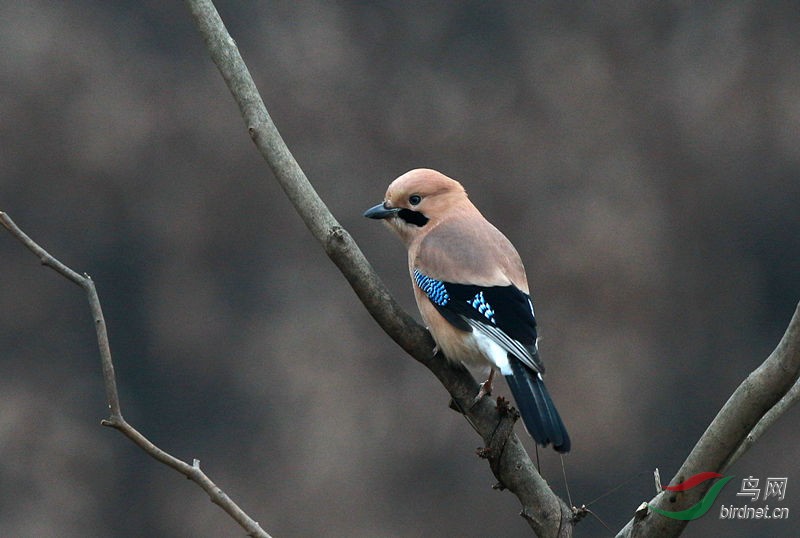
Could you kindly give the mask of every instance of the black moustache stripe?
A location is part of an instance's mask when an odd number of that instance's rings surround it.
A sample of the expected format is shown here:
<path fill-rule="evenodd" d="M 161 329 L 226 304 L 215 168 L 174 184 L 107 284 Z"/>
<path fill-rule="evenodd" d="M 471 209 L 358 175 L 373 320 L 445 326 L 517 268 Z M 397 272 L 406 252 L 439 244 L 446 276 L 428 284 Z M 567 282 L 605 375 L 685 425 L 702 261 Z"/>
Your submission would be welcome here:
<path fill-rule="evenodd" d="M 399 218 L 410 224 L 417 225 L 415 226 L 421 227 L 427 224 L 429 220 L 426 216 L 419 212 L 403 208 L 398 213 Z"/>

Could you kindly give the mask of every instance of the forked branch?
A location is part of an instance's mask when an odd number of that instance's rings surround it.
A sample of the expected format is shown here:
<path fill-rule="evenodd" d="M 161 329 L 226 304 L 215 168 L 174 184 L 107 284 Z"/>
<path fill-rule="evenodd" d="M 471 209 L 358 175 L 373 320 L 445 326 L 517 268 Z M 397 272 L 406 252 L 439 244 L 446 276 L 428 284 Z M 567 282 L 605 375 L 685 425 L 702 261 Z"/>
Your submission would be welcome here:
<path fill-rule="evenodd" d="M 744 380 L 724 405 L 695 446 L 670 483 L 674 485 L 700 472 L 725 472 L 753 443 L 753 437 L 761 435 L 765 429 L 771 425 L 796 401 L 800 374 L 800 305 L 799 303 L 786 331 L 778 345 L 765 361 Z M 687 521 L 661 517 L 643 509 L 628 523 L 618 536 L 656 536 L 663 537 L 678 536 L 686 526 Z M 673 511 L 684 510 L 697 503 L 709 487 L 699 486 L 678 494 L 663 491 L 649 502 L 658 508 Z"/>

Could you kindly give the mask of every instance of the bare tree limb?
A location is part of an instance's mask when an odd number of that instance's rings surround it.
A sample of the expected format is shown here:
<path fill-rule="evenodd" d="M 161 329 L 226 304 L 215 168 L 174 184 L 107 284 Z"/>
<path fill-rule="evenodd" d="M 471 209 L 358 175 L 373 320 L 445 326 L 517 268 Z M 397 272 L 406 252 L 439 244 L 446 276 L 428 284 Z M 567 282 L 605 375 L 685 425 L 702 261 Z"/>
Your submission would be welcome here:
<path fill-rule="evenodd" d="M 119 431 L 153 458 L 177 471 L 199 485 L 209 496 L 212 501 L 219 506 L 247 531 L 249 536 L 263 538 L 271 537 L 200 469 L 199 460 L 195 459 L 191 465 L 179 460 L 155 445 L 125 420 L 122 415 L 106 325 L 97 291 L 93 281 L 87 274 L 81 275 L 69 268 L 51 255 L 20 229 L 6 213 L 0 211 L 0 223 L 29 250 L 39 258 L 41 263 L 81 287 L 86 292 L 95 326 L 102 367 L 105 388 L 110 414 L 101 424 L 111 427 Z"/>
<path fill-rule="evenodd" d="M 797 396 L 789 396 L 790 390 L 796 393 L 800 374 L 800 305 L 799 303 L 786 331 L 778 345 L 765 361 L 744 380 L 724 405 L 695 446 L 671 482 L 675 485 L 700 472 L 724 472 L 753 444 L 746 439 L 754 432 L 760 433 L 788 409 Z M 688 522 L 659 516 L 642 509 L 623 529 L 618 536 L 653 536 L 666 537 L 679 536 Z M 681 492 L 663 491 L 651 500 L 649 504 L 671 511 L 683 510 L 698 502 L 709 488 L 700 486 Z"/>
<path fill-rule="evenodd" d="M 762 418 L 745 438 L 720 472 L 724 472 L 738 460 L 745 452 L 751 448 L 772 425 L 800 399 L 800 379 L 794 383 L 791 388 Z"/>
<path fill-rule="evenodd" d="M 497 428 L 503 421 L 514 420 L 502 414 L 491 400 L 485 398 L 476 406 L 471 405 L 479 386 L 466 369 L 455 367 L 441 355 L 433 356 L 434 345 L 430 334 L 398 305 L 347 231 L 339 224 L 319 197 L 287 147 L 270 117 L 246 65 L 211 0 L 186 0 L 187 5 L 214 61 L 239 107 L 253 142 L 268 164 L 282 188 L 311 232 L 343 274 L 367 310 L 389 336 L 412 356 L 431 370 L 450 393 L 457 409 L 463 412 L 484 440 L 487 447 L 496 449 L 486 453 L 494 473 L 502 485 L 518 497 L 523 507 L 522 514 L 539 536 L 570 536 L 572 531 L 572 512 L 565 502 L 555 495 L 538 473 L 519 440 L 510 428 Z M 505 431 L 507 437 L 498 441 L 494 436 L 497 430 Z"/>

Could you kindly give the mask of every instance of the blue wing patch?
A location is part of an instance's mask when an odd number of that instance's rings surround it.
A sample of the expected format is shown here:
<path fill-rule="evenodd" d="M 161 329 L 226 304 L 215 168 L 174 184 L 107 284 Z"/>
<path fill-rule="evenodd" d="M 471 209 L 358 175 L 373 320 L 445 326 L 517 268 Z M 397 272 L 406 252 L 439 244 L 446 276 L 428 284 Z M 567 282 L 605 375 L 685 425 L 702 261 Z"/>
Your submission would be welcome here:
<path fill-rule="evenodd" d="M 444 284 L 442 282 L 422 274 L 419 270 L 415 269 L 414 272 L 414 277 L 415 281 L 419 287 L 428 297 L 434 304 L 441 307 L 447 305 L 450 300 L 450 298 Z"/>
<path fill-rule="evenodd" d="M 496 324 L 494 311 L 487 301 L 485 300 L 483 291 L 479 291 L 471 300 L 467 300 L 468 303 L 493 324 Z"/>

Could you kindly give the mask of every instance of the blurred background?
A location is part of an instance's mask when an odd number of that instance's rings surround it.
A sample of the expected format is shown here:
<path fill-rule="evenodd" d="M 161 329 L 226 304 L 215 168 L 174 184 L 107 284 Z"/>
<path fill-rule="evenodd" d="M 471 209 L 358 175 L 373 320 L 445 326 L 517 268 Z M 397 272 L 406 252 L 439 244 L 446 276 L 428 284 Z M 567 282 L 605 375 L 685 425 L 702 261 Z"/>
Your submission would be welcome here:
<path fill-rule="evenodd" d="M 352 233 L 401 303 L 416 315 L 402 245 L 382 226 L 360 215 L 381 199 L 390 180 L 413 167 L 433 167 L 463 182 L 478 208 L 516 244 L 526 265 L 539 319 L 549 387 L 574 440 L 566 467 L 573 502 L 588 506 L 616 532 L 653 493 L 653 468 L 667 483 L 732 390 L 773 350 L 800 299 L 800 12 L 793 3 L 702 3 L 456 2 L 432 5 L 400 2 L 218 2 L 218 6 L 292 152 L 339 220 Z M 61 261 L 95 278 L 106 313 L 125 416 L 157 445 L 188 462 L 197 457 L 208 474 L 275 537 L 314 537 L 531 536 L 512 494 L 493 491 L 490 467 L 474 454 L 481 441 L 461 417 L 448 409 L 445 389 L 381 332 L 299 220 L 250 141 L 243 123 L 182 2 L 0 1 L 0 208 Z M 100 426 L 106 407 L 92 322 L 83 292 L 48 269 L 4 231 L 0 236 L 0 537 L 243 536 L 243 532 L 193 484 L 148 457 L 119 434 Z M 689 526 L 686 536 L 795 536 L 800 510 L 798 409 L 793 409 L 728 473 L 736 476 L 707 515 Z M 735 494 L 746 477 L 788 477 L 785 500 L 753 503 Z M 720 521 L 722 505 L 790 507 L 789 521 Z M 549 450 L 541 453 L 542 474 L 563 495 L 560 460 Z M 586 518 L 576 536 L 611 536 L 596 519 Z"/>

